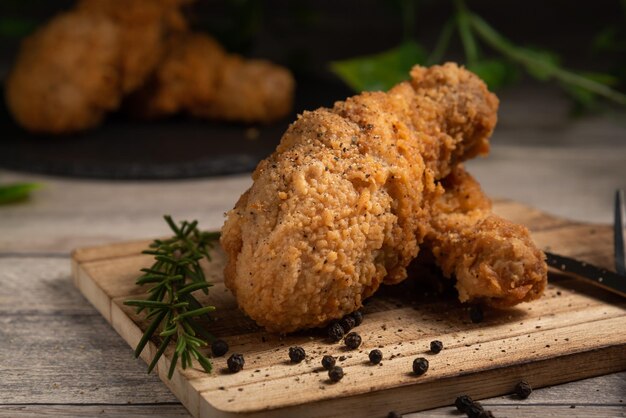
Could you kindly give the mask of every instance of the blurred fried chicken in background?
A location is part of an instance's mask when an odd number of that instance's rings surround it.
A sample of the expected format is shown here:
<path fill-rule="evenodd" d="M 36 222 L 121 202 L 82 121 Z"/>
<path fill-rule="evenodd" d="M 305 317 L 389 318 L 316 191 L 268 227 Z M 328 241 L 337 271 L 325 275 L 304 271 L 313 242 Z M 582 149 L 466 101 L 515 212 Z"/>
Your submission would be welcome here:
<path fill-rule="evenodd" d="M 98 125 L 106 113 L 115 110 L 121 102 L 121 74 L 118 68 L 121 52 L 118 27 L 108 19 L 74 11 L 59 15 L 23 42 L 17 61 L 6 82 L 6 98 L 9 109 L 17 122 L 29 131 L 59 134 L 87 129 Z"/>
<path fill-rule="evenodd" d="M 287 115 L 291 110 L 295 82 L 287 69 L 263 60 L 249 60 L 226 52 L 211 37 L 190 32 L 180 8 L 188 0 L 80 0 L 75 9 L 55 17 L 23 42 L 15 64 L 6 82 L 6 102 L 15 120 L 26 129 L 33 132 L 59 134 L 81 131 L 97 126 L 108 112 L 116 110 L 129 94 L 131 107 L 137 114 L 149 117 L 169 115 L 181 111 L 203 118 L 247 122 L 270 122 Z"/>
<path fill-rule="evenodd" d="M 145 86 L 129 98 L 130 105 L 135 114 L 150 118 L 186 111 L 197 117 L 234 121 L 254 122 L 258 121 L 269 122 L 285 116 L 291 110 L 295 85 L 293 78 L 288 70 L 264 60 L 254 59 L 246 59 L 234 54 L 229 54 L 212 38 L 203 34 L 193 33 L 185 33 L 170 38 L 166 52 L 151 79 Z"/>
<path fill-rule="evenodd" d="M 187 23 L 180 10 L 181 6 L 191 2 L 186 0 L 80 0 L 76 9 L 86 14 L 106 17 L 118 27 L 121 52 L 119 66 L 122 78 L 122 93 L 128 93 L 133 91 L 144 84 L 159 62 L 165 51 L 165 42 L 174 34 L 188 30 Z"/>

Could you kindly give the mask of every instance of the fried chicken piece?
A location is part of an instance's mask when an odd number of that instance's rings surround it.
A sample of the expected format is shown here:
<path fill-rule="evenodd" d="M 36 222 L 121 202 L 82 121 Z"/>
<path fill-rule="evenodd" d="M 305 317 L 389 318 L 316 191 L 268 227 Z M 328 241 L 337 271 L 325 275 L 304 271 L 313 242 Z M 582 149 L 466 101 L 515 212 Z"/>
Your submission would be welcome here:
<path fill-rule="evenodd" d="M 523 226 L 511 222 L 491 213 L 491 202 L 471 175 L 460 164 L 442 182 L 445 193 L 433 203 L 431 214 L 431 225 L 424 243 L 432 252 L 437 263 L 447 277 L 455 276 L 457 280 L 456 286 L 461 302 L 483 302 L 496 307 L 504 307 L 538 298 L 545 288 L 547 277 L 547 267 L 544 255 L 533 243 L 528 230 Z"/>
<path fill-rule="evenodd" d="M 406 278 L 406 266 L 414 259 L 430 225 L 431 205 L 443 193 L 436 180 L 446 177 L 457 163 L 488 151 L 488 139 L 496 123 L 497 100 L 475 75 L 453 64 L 428 68 L 413 67 L 410 81 L 399 84 L 388 92 L 365 93 L 335 104 L 333 108 L 304 113 L 289 127 L 276 151 L 259 165 L 253 174 L 254 183 L 229 213 L 222 230 L 221 243 L 228 257 L 225 273 L 226 286 L 236 295 L 239 305 L 251 318 L 271 331 L 284 332 L 323 325 L 357 309 L 383 282 L 396 283 Z"/>
<path fill-rule="evenodd" d="M 15 64 L 7 79 L 6 86 L 6 101 L 11 112 L 19 124 L 33 132 L 61 133 L 83 130 L 99 124 L 106 112 L 113 110 L 119 105 L 121 80 L 118 64 L 121 53 L 118 27 L 107 18 L 73 11 L 56 16 L 46 25 L 24 40 Z"/>
<path fill-rule="evenodd" d="M 117 109 L 124 95 L 143 84 L 161 58 L 164 39 L 172 31 L 185 29 L 185 24 L 179 10 L 180 0 L 82 0 L 75 10 L 57 16 L 23 42 L 19 55 L 6 83 L 6 98 L 10 111 L 17 122 L 25 128 L 34 132 L 59 134 L 79 131 L 94 127 L 99 124 L 107 112 Z"/>
<path fill-rule="evenodd" d="M 16 121 L 26 129 L 36 132 L 61 134 L 83 130 L 96 126 L 108 111 L 117 109 L 122 99 L 132 93 L 129 102 L 135 113 L 148 117 L 167 115 L 184 110 L 198 117 L 247 122 L 270 122 L 286 115 L 292 108 L 294 81 L 288 70 L 263 60 L 249 60 L 227 53 L 210 37 L 189 32 L 180 7 L 192 0 L 80 0 L 74 11 L 55 18 L 24 43 L 7 85 L 7 103 Z"/>
<path fill-rule="evenodd" d="M 129 104 L 132 112 L 142 117 L 151 118 L 177 113 L 185 109 L 191 108 L 202 102 L 208 102 L 215 98 L 220 65 L 226 55 L 222 47 L 212 38 L 198 34 L 182 34 L 169 40 L 166 52 L 150 81 L 141 89 L 129 98 Z"/>
<path fill-rule="evenodd" d="M 135 113 L 145 117 L 156 117 L 186 111 L 197 117 L 232 121 L 255 122 L 270 122 L 285 116 L 291 111 L 295 81 L 287 69 L 264 60 L 246 59 L 234 54 L 229 54 L 211 37 L 200 34 L 185 34 L 171 39 L 166 55 L 159 65 L 151 82 L 131 99 L 131 107 Z"/>
<path fill-rule="evenodd" d="M 190 1 L 182 0 L 82 0 L 77 4 L 77 9 L 87 14 L 107 17 L 118 26 L 120 33 L 120 41 L 122 54 L 120 64 L 122 75 L 122 93 L 128 93 L 135 90 L 144 84 L 161 59 L 165 51 L 165 42 L 173 32 L 181 32 L 187 30 L 187 24 L 180 11 L 181 5 Z"/>

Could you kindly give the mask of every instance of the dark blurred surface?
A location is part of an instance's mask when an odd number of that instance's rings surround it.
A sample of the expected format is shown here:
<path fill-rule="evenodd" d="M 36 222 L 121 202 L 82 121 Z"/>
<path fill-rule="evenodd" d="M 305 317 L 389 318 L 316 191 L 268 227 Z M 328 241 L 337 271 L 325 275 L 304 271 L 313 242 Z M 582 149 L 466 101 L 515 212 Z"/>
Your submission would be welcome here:
<path fill-rule="evenodd" d="M 213 33 L 232 50 L 255 56 L 263 56 L 303 71 L 312 71 L 320 75 L 330 76 L 327 70 L 328 61 L 384 50 L 397 45 L 402 40 L 403 32 L 400 0 L 352 0 L 348 1 L 310 0 L 198 0 L 186 8 L 195 29 Z M 561 53 L 566 60 L 584 68 L 600 66 L 604 63 L 591 53 L 592 40 L 605 26 L 624 24 L 623 12 L 618 0 L 600 0 L 592 2 L 575 2 L 564 0 L 541 1 L 537 0 L 513 1 L 475 0 L 467 2 L 470 7 L 516 43 L 540 46 Z M 30 0 L 26 2 L 18 0 L 3 0 L 0 4 L 0 57 L 5 71 L 15 54 L 20 35 L 42 23 L 57 12 L 70 8 L 74 2 L 66 0 Z M 421 0 L 416 3 L 415 37 L 431 50 L 443 24 L 452 12 L 452 1 Z"/>
<path fill-rule="evenodd" d="M 259 161 L 272 153 L 289 124 L 302 110 L 332 105 L 336 97 L 349 95 L 350 91 L 340 83 L 300 77 L 294 112 L 282 121 L 267 125 L 247 125 L 215 122 L 195 119 L 183 115 L 149 122 L 130 119 L 122 114 L 111 115 L 103 125 L 93 130 L 80 134 L 61 136 L 38 135 L 30 134 L 15 124 L 4 105 L 0 109 L 0 124 L 3 128 L 3 137 L 0 141 L 0 167 L 37 173 L 108 179 L 164 179 L 187 178 L 240 173 L 254 170 Z"/>
<path fill-rule="evenodd" d="M 45 173 L 103 178 L 175 178 L 237 173 L 252 170 L 258 162 L 274 149 L 286 127 L 303 110 L 330 104 L 352 93 L 328 69 L 329 61 L 382 51 L 398 45 L 404 37 L 401 1 L 383 0 L 347 1 L 229 0 L 199 0 L 187 7 L 187 13 L 194 29 L 213 33 L 230 49 L 247 55 L 267 58 L 290 67 L 297 76 L 296 104 L 293 114 L 282 122 L 268 126 L 257 126 L 258 135 L 247 126 L 195 120 L 183 116 L 149 123 L 131 120 L 123 114 L 112 114 L 100 128 L 83 134 L 66 137 L 32 136 L 14 124 L 4 106 L 0 109 L 0 124 L 3 134 L 0 140 L 0 167 Z M 560 0 L 545 2 L 536 0 L 499 2 L 478 0 L 469 2 L 469 6 L 517 44 L 536 45 L 559 52 L 567 66 L 592 70 L 604 69 L 611 64 L 611 56 L 594 54 L 591 47 L 592 40 L 603 28 L 625 22 L 618 0 L 603 0 L 583 3 Z M 0 77 L 4 78 L 16 53 L 20 38 L 58 12 L 70 8 L 74 1 L 32 0 L 28 1 L 4 0 L 0 3 Z M 431 51 L 443 24 L 452 14 L 452 1 L 417 1 L 413 36 Z M 453 45 L 448 59 L 461 60 L 460 45 Z"/>

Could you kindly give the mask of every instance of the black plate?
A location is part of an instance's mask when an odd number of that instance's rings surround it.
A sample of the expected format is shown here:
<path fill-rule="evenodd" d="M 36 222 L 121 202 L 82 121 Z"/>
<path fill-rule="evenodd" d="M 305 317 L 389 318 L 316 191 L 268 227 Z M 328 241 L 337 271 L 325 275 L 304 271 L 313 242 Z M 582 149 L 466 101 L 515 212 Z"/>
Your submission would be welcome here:
<path fill-rule="evenodd" d="M 99 128 L 85 133 L 67 136 L 30 135 L 14 123 L 4 105 L 0 111 L 0 124 L 2 131 L 0 142 L 0 167 L 21 171 L 77 177 L 108 179 L 173 179 L 212 176 L 248 172 L 254 169 L 259 162 L 273 151 L 287 127 L 302 110 L 332 105 L 334 101 L 351 94 L 346 87 L 334 82 L 315 80 L 300 80 L 297 85 L 296 100 L 293 114 L 281 121 L 267 126 L 231 124 L 191 119 L 183 116 L 150 122 L 132 120 L 122 114 L 111 115 Z"/>

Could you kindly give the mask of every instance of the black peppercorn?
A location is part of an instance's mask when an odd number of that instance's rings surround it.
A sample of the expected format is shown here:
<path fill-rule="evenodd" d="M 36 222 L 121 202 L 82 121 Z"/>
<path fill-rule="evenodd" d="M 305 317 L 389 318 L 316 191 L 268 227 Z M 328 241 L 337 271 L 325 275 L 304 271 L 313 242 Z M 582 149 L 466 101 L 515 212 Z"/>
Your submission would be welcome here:
<path fill-rule="evenodd" d="M 321 363 L 323 368 L 327 370 L 329 370 L 333 367 L 334 367 L 336 363 L 336 359 L 332 356 L 328 355 L 325 355 L 322 359 Z"/>
<path fill-rule="evenodd" d="M 331 381 L 336 382 L 340 381 L 343 377 L 344 375 L 343 370 L 342 368 L 338 366 L 333 366 L 328 372 L 329 377 Z"/>
<path fill-rule="evenodd" d="M 382 360 L 383 356 L 382 352 L 378 349 L 375 349 L 369 352 L 369 359 L 372 364 L 379 364 Z"/>
<path fill-rule="evenodd" d="M 466 412 L 466 415 L 470 418 L 479 418 L 480 416 L 484 411 L 484 410 L 481 404 L 477 402 L 475 402 L 470 406 L 469 406 Z"/>
<path fill-rule="evenodd" d="M 522 399 L 525 399 L 529 397 L 529 396 L 532 392 L 532 388 L 528 382 L 524 381 L 520 381 L 516 386 L 515 388 L 515 392 L 518 397 Z"/>
<path fill-rule="evenodd" d="M 219 339 L 212 341 L 211 347 L 212 355 L 215 357 L 220 357 L 224 355 L 228 352 L 229 348 L 229 345 L 223 340 Z"/>
<path fill-rule="evenodd" d="M 484 314 L 482 309 L 479 305 L 475 305 L 471 307 L 469 311 L 470 319 L 473 323 L 478 323 L 482 322 L 484 318 Z"/>
<path fill-rule="evenodd" d="M 359 326 L 363 321 L 363 315 L 361 311 L 356 311 L 351 314 L 350 314 L 355 321 L 355 326 Z"/>
<path fill-rule="evenodd" d="M 413 372 L 417 375 L 423 375 L 427 371 L 429 367 L 429 363 L 427 359 L 423 358 L 416 358 L 413 362 Z"/>
<path fill-rule="evenodd" d="M 437 354 L 441 352 L 443 348 L 443 344 L 441 341 L 435 340 L 430 343 L 430 351 L 435 354 Z"/>
<path fill-rule="evenodd" d="M 235 373 L 240 371 L 243 369 L 245 362 L 244 358 L 242 354 L 233 354 L 228 358 L 227 362 L 228 368 L 230 372 Z"/>
<path fill-rule="evenodd" d="M 360 336 L 360 335 L 355 332 L 352 332 L 345 336 L 344 342 L 347 347 L 351 349 L 355 349 L 359 347 L 361 344 L 362 340 Z"/>
<path fill-rule="evenodd" d="M 289 356 L 292 363 L 299 363 L 305 359 L 305 350 L 301 347 L 295 346 L 297 347 L 290 347 L 289 350 Z"/>
<path fill-rule="evenodd" d="M 348 315 L 341 319 L 339 323 L 342 327 L 345 333 L 349 331 L 356 326 L 356 322 L 354 318 L 352 316 Z"/>
<path fill-rule="evenodd" d="M 478 418 L 495 418 L 492 412 L 488 410 L 487 411 L 483 410 L 479 415 Z"/>
<path fill-rule="evenodd" d="M 458 397 L 457 397 L 455 401 L 455 405 L 458 411 L 465 413 L 474 402 L 472 398 L 468 395 L 462 395 Z"/>
<path fill-rule="evenodd" d="M 388 413 L 387 418 L 402 418 L 402 415 L 395 411 L 392 411 Z"/>
<path fill-rule="evenodd" d="M 327 331 L 329 340 L 332 342 L 339 342 L 343 337 L 345 333 L 345 332 L 341 325 L 337 322 L 334 322 L 328 326 L 328 330 Z"/>

